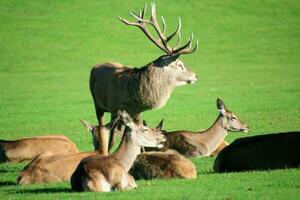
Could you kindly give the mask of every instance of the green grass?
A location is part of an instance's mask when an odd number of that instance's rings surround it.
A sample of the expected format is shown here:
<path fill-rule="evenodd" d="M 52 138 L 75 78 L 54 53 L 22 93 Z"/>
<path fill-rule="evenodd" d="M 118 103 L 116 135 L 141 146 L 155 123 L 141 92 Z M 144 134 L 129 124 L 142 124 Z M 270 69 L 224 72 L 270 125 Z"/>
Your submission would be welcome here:
<path fill-rule="evenodd" d="M 28 136 L 62 133 L 71 138 L 78 146 L 80 150 L 92 150 L 91 138 L 79 122 L 80 118 L 96 123 L 92 100 L 88 88 L 89 70 L 96 63 L 107 61 L 114 61 L 133 66 L 141 66 L 163 54 L 153 46 L 138 29 L 126 26 L 117 21 L 117 16 L 128 17 L 128 10 L 137 10 L 143 6 L 143 2 L 114 0 L 110 1 L 37 1 L 0 0 L 0 131 L 0 139 L 13 139 Z M 210 126 L 217 116 L 215 101 L 218 96 L 225 101 L 226 105 L 251 127 L 250 135 L 263 134 L 284 131 L 300 130 L 300 56 L 300 4 L 293 0 L 277 1 L 273 0 L 229 1 L 204 0 L 200 1 L 188 0 L 165 0 L 156 2 L 159 14 L 165 15 L 169 31 L 176 28 L 178 14 L 182 20 L 182 34 L 185 40 L 192 31 L 200 42 L 200 48 L 195 54 L 181 57 L 183 61 L 201 77 L 196 84 L 182 87 L 175 90 L 171 98 L 162 109 L 145 112 L 144 117 L 151 126 L 157 125 L 161 118 L 165 118 L 165 129 L 170 130 L 184 129 L 195 130 L 204 129 Z M 137 181 L 138 189 L 127 192 L 116 192 L 103 194 L 93 193 L 70 193 L 69 183 L 44 185 L 24 186 L 15 185 L 16 177 L 25 164 L 0 164 L 0 199 L 94 199 L 98 198 L 113 199 L 283 199 L 300 199 L 300 169 L 239 173 L 217 174 L 212 172 L 213 158 L 192 159 L 198 168 L 198 180 L 169 180 Z M 242 133 L 234 133 L 228 136 L 228 141 L 249 135 Z"/>

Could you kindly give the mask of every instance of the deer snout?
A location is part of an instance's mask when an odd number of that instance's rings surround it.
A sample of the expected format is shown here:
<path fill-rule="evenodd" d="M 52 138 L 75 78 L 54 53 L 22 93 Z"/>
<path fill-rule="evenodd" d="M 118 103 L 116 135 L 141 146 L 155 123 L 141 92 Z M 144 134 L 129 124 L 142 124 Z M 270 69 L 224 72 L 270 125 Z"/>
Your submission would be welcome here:
<path fill-rule="evenodd" d="M 246 126 L 240 129 L 240 131 L 247 133 L 250 129 L 247 125 Z"/>
<path fill-rule="evenodd" d="M 191 76 L 190 74 L 188 81 L 187 79 L 187 84 L 191 84 L 195 83 L 198 79 L 198 75 L 194 73 L 193 72 Z"/>

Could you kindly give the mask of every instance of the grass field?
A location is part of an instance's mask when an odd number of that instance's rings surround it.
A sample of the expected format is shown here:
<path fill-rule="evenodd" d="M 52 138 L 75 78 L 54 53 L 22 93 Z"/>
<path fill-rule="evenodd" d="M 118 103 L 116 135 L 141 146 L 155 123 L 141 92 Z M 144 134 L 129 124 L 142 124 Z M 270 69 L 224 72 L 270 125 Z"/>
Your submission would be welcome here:
<path fill-rule="evenodd" d="M 117 16 L 128 17 L 128 10 L 136 10 L 142 7 L 144 2 L 131 0 L 92 1 L 0 0 L 0 132 L 0 139 L 12 139 L 29 136 L 62 133 L 71 138 L 78 146 L 80 150 L 92 150 L 91 138 L 79 122 L 81 118 L 96 123 L 94 108 L 88 87 L 89 71 L 94 64 L 106 61 L 114 61 L 133 66 L 142 66 L 163 54 L 136 28 L 126 26 L 117 21 Z M 233 133 L 226 138 L 230 142 L 239 137 L 285 131 L 300 130 L 300 4 L 294 0 L 277 1 L 273 0 L 232 1 L 204 0 L 198 1 L 188 0 L 156 1 L 158 14 L 163 14 L 167 22 L 169 31 L 175 29 L 178 15 L 182 18 L 182 36 L 186 39 L 192 31 L 199 40 L 201 48 L 193 55 L 182 56 L 183 61 L 201 77 L 196 84 L 177 88 L 165 106 L 159 110 L 145 112 L 144 117 L 151 126 L 157 125 L 161 118 L 165 119 L 165 129 L 170 130 L 184 129 L 197 130 L 208 128 L 218 115 L 215 103 L 217 97 L 222 98 L 230 109 L 251 127 L 250 133 Z M 300 199 L 300 169 L 293 169 L 259 172 L 217 174 L 212 172 L 213 158 L 192 159 L 197 167 L 199 177 L 195 180 L 169 180 L 137 181 L 138 189 L 129 192 L 97 193 L 71 193 L 69 183 L 43 185 L 21 186 L 16 185 L 16 177 L 25 164 L 0 164 L 0 199 L 94 199 L 98 198 L 115 199 Z"/>

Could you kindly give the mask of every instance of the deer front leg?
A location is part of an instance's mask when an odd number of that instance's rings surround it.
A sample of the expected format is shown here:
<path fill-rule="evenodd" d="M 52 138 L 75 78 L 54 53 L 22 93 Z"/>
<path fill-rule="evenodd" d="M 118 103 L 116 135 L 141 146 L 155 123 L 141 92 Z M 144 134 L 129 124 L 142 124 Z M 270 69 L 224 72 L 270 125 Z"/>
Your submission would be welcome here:
<path fill-rule="evenodd" d="M 124 173 L 124 174 L 119 183 L 116 184 L 115 189 L 120 191 L 131 190 L 137 188 L 137 184 L 135 182 L 134 178 L 128 173 Z"/>
<path fill-rule="evenodd" d="M 108 155 L 108 149 L 109 137 L 109 133 L 104 126 L 104 111 L 103 111 L 96 106 L 98 105 L 95 105 L 96 113 L 99 125 L 99 130 L 98 134 L 99 142 L 99 150 L 98 148 L 99 153 L 104 155 Z"/>

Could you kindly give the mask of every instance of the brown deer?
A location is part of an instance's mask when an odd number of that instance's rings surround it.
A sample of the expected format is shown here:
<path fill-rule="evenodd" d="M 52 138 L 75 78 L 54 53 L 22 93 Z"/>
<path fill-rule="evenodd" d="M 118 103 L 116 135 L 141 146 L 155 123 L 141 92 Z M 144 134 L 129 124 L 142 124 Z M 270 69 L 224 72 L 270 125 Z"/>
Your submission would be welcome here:
<path fill-rule="evenodd" d="M 193 33 L 186 44 L 178 48 L 180 41 L 180 34 L 181 24 L 180 17 L 177 29 L 170 36 L 165 36 L 166 28 L 166 23 L 162 17 L 163 28 L 161 29 L 157 20 L 155 5 L 153 2 L 151 5 L 151 20 L 145 19 L 146 9 L 146 3 L 143 10 L 138 15 L 131 11 L 130 13 L 138 22 L 130 22 L 120 17 L 118 18 L 125 24 L 131 26 L 135 26 L 142 30 L 149 40 L 153 43 L 166 54 L 140 68 L 131 68 L 118 63 L 109 63 L 99 64 L 92 68 L 90 75 L 90 89 L 93 99 L 97 117 L 100 127 L 104 124 L 104 113 L 107 112 L 111 113 L 111 118 L 114 119 L 118 110 L 125 110 L 133 117 L 134 121 L 140 121 L 141 113 L 147 110 L 160 108 L 165 105 L 175 87 L 187 84 L 194 83 L 197 79 L 197 75 L 191 71 L 187 69 L 182 61 L 178 59 L 181 54 L 190 54 L 196 51 L 198 47 L 198 40 L 195 48 L 192 48 Z M 108 154 L 109 149 L 113 146 L 114 136 L 114 129 L 111 133 L 110 140 L 108 134 L 102 133 L 101 128 L 99 132 L 101 146 L 100 153 L 104 154 Z M 168 42 L 178 34 L 177 44 L 173 49 Z M 147 25 L 153 27 L 158 36 L 157 40 L 150 32 Z"/>
<path fill-rule="evenodd" d="M 168 150 L 165 152 L 145 152 L 137 156 L 135 161 L 129 172 L 135 179 L 153 179 L 157 178 L 164 179 L 177 178 L 194 179 L 197 177 L 197 173 L 195 165 L 189 160 L 180 154 L 176 151 L 172 150 Z"/>
<path fill-rule="evenodd" d="M 220 153 L 217 157 L 214 164 L 214 171 L 219 172 L 235 172 L 242 171 L 263 170 L 278 169 L 291 168 L 295 168 L 300 167 L 300 132 L 298 131 L 292 132 L 260 135 L 249 137 L 241 138 L 236 140 L 222 151 Z"/>
<path fill-rule="evenodd" d="M 158 131 L 152 130 L 140 123 L 135 123 L 128 113 L 124 112 L 118 112 L 122 122 L 126 127 L 119 147 L 116 152 L 110 155 L 98 155 L 90 156 L 82 160 L 71 177 L 71 182 L 72 190 L 79 191 L 89 191 L 108 192 L 112 190 L 128 190 L 136 187 L 134 180 L 128 172 L 137 156 L 141 150 L 141 146 L 156 147 L 162 147 L 161 142 L 165 141 L 164 136 Z"/>
<path fill-rule="evenodd" d="M 173 149 L 186 156 L 191 157 L 200 157 L 207 156 L 211 155 L 224 140 L 229 131 L 240 131 L 247 132 L 249 129 L 246 124 L 242 123 L 237 117 L 234 113 L 226 109 L 223 101 L 217 98 L 217 107 L 220 113 L 218 117 L 212 126 L 208 129 L 204 131 L 196 132 L 188 131 L 184 130 L 169 132 L 163 132 L 167 140 L 164 144 L 164 147 L 160 149 L 163 151 L 170 149 Z M 151 148 L 145 148 L 148 150 L 154 150 Z"/>
<path fill-rule="evenodd" d="M 70 154 L 79 152 L 76 146 L 67 136 L 61 135 L 47 135 L 45 136 L 38 136 L 27 138 L 20 139 L 16 140 L 0 140 L 0 162 L 20 162 L 27 161 L 31 160 L 38 155 L 46 151 L 52 152 L 54 154 Z"/>
<path fill-rule="evenodd" d="M 81 121 L 86 128 L 91 131 L 93 138 L 93 142 L 95 151 L 75 153 L 71 154 L 54 154 L 54 156 L 52 151 L 47 151 L 39 155 L 35 158 L 22 170 L 17 179 L 17 183 L 22 185 L 48 183 L 69 181 L 72 174 L 75 170 L 77 166 L 83 158 L 93 155 L 97 155 L 97 148 L 99 148 L 99 142 L 97 142 L 98 138 L 95 133 L 98 129 L 98 127 L 91 126 L 90 124 L 82 120 Z M 114 125 L 118 119 L 117 117 L 115 120 L 109 123 L 104 127 L 105 131 L 109 131 Z"/>
<path fill-rule="evenodd" d="M 210 155 L 210 156 L 214 156 L 216 155 L 225 148 L 225 147 L 229 145 L 229 143 L 224 140 L 220 143 L 220 144 Z M 156 129 L 162 130 L 162 131 L 164 133 L 168 132 L 167 131 L 162 129 L 164 119 L 162 119 L 156 127 Z M 143 123 L 146 127 L 147 125 L 147 124 L 145 120 L 143 120 Z"/>

